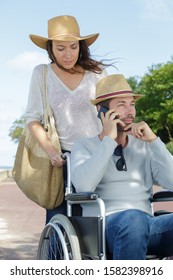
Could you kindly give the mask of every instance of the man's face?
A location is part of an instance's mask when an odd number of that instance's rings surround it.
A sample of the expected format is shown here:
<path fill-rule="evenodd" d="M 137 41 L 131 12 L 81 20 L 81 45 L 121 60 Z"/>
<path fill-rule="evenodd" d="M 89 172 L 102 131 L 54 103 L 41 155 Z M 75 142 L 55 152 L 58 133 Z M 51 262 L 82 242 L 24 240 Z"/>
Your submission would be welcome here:
<path fill-rule="evenodd" d="M 124 122 L 124 123 L 126 126 L 134 122 L 135 116 L 136 116 L 135 101 L 134 97 L 133 96 L 131 97 L 117 97 L 111 100 L 109 104 L 109 109 L 113 109 L 117 110 L 115 112 L 119 115 L 119 119 Z"/>

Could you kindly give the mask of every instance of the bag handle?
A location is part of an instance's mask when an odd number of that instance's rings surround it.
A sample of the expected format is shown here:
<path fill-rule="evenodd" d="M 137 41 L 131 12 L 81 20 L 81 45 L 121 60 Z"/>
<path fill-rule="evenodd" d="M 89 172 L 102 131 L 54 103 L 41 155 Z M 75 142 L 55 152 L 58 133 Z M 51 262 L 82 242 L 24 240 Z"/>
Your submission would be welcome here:
<path fill-rule="evenodd" d="M 48 128 L 48 123 L 51 122 L 52 122 L 53 114 L 48 101 L 47 84 L 47 65 L 43 65 L 43 90 L 42 94 L 43 100 L 43 110 L 44 126 L 47 131 Z"/>
<path fill-rule="evenodd" d="M 48 101 L 48 95 L 47 78 L 47 65 L 43 65 L 43 89 L 42 93 L 43 101 L 43 107 L 44 111 L 43 115 L 44 121 L 44 129 L 46 132 L 50 132 L 53 135 L 55 147 L 58 148 L 59 152 L 61 149 L 61 148 L 57 131 L 56 127 L 55 122 L 54 116 L 52 110 Z"/>

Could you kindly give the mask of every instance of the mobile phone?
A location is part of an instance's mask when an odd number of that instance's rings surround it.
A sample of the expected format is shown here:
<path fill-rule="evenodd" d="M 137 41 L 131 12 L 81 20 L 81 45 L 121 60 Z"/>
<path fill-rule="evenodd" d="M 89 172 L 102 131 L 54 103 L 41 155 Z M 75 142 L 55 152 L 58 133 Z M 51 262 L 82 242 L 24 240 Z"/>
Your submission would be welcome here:
<path fill-rule="evenodd" d="M 101 112 L 103 112 L 105 114 L 109 109 L 106 107 L 105 106 L 101 106 L 99 111 L 98 112 L 98 116 L 97 114 L 98 118 L 102 119 L 101 118 Z M 118 115 L 113 119 L 118 119 L 119 117 L 119 115 Z"/>
<path fill-rule="evenodd" d="M 105 114 L 109 109 L 103 106 L 101 106 L 99 111 L 98 112 L 98 116 L 97 114 L 98 118 L 102 119 L 101 118 L 101 112 L 103 112 Z"/>

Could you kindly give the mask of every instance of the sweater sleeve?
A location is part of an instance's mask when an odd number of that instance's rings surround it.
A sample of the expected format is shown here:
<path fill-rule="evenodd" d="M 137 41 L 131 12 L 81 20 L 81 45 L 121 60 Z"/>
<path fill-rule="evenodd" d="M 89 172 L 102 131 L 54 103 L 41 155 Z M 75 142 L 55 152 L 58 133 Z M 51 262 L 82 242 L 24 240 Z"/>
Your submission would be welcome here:
<path fill-rule="evenodd" d="M 154 181 L 159 185 L 169 190 L 173 190 L 173 157 L 169 151 L 167 149 L 164 143 L 161 141 L 159 137 L 148 145 L 152 151 L 151 164 L 151 165 L 153 176 Z"/>
<path fill-rule="evenodd" d="M 71 179 L 74 186 L 77 192 L 94 191 L 96 187 L 102 178 L 106 170 L 109 160 L 113 153 L 117 143 L 110 138 L 111 137 L 106 136 L 98 145 L 96 144 L 92 146 L 91 140 L 87 139 L 82 139 L 75 143 L 72 148 L 71 155 Z"/>
<path fill-rule="evenodd" d="M 26 108 L 25 113 L 26 122 L 27 124 L 33 121 L 37 121 L 42 122 L 43 120 L 43 103 L 42 99 L 43 81 L 43 69 L 42 65 L 39 65 L 34 68 L 31 79 L 30 86 L 29 94 L 28 99 L 28 103 Z"/>

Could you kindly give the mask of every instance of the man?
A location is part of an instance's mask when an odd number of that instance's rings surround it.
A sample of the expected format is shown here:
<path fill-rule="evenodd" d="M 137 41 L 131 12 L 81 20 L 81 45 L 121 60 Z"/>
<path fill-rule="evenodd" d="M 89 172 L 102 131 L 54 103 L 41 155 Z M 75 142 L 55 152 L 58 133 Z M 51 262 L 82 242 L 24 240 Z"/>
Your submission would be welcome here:
<path fill-rule="evenodd" d="M 143 97 L 139 94 L 134 94 L 123 75 L 110 75 L 100 80 L 96 86 L 96 99 L 91 101 L 93 105 L 97 106 L 102 122 L 103 128 L 100 134 L 92 138 L 84 138 L 75 143 L 72 149 L 71 158 L 71 170 L 72 180 L 77 192 L 94 191 L 104 200 L 106 209 L 106 238 L 108 251 L 113 255 L 113 259 L 127 260 L 134 259 L 146 259 L 146 254 L 150 254 L 173 255 L 173 214 L 169 214 L 157 217 L 153 217 L 150 199 L 153 184 L 155 183 L 164 187 L 169 190 L 173 190 L 173 158 L 162 142 L 144 121 L 137 123 L 134 122 L 136 114 L 135 104 L 137 99 Z M 94 209 L 93 204 L 88 206 L 86 204 L 82 207 L 85 215 L 94 215 L 97 209 Z M 101 111 L 105 108 L 109 109 L 105 114 Z"/>

